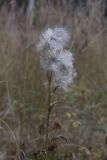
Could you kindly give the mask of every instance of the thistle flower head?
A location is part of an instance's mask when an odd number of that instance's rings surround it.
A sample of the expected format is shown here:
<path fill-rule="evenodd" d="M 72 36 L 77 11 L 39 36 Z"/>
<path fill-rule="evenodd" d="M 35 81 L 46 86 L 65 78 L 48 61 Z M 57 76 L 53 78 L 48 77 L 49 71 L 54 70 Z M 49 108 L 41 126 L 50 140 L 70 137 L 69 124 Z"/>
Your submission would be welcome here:
<path fill-rule="evenodd" d="M 57 85 L 61 86 L 59 87 L 67 91 L 69 87 L 73 82 L 74 78 L 76 74 L 73 64 L 74 64 L 74 59 L 71 52 L 67 51 L 62 51 L 58 54 L 57 59 L 53 64 L 51 62 L 51 70 L 54 76 L 55 82 L 56 80 Z"/>
<path fill-rule="evenodd" d="M 53 29 L 48 28 L 42 35 L 41 34 L 40 41 L 37 45 L 37 46 L 38 51 L 43 51 L 45 47 L 46 48 L 47 47 L 49 49 L 53 49 L 55 50 L 64 48 L 69 41 L 70 39 L 69 33 L 67 32 L 65 28 L 59 28 L 57 27 Z"/>
<path fill-rule="evenodd" d="M 53 78 L 57 85 L 61 87 L 62 89 L 67 90 L 68 90 L 69 86 L 73 83 L 73 80 L 76 74 L 74 67 L 74 59 L 72 53 L 69 51 L 64 50 L 64 48 L 66 45 L 69 39 L 69 35 L 64 28 L 57 28 L 53 29 L 49 29 L 42 34 L 42 38 L 40 38 L 40 41 L 37 46 L 39 50 L 40 51 L 44 49 L 44 46 L 45 48 L 48 43 L 49 47 L 47 50 L 46 55 L 45 53 L 40 55 L 40 63 L 43 69 L 47 72 L 52 72 Z"/>
<path fill-rule="evenodd" d="M 72 67 L 71 66 L 73 67 L 73 63 L 74 59 L 72 53 L 69 51 L 65 51 L 67 50 L 63 51 L 62 51 L 59 53 L 57 58 L 59 62 L 60 61 L 64 66 L 68 67 Z"/>

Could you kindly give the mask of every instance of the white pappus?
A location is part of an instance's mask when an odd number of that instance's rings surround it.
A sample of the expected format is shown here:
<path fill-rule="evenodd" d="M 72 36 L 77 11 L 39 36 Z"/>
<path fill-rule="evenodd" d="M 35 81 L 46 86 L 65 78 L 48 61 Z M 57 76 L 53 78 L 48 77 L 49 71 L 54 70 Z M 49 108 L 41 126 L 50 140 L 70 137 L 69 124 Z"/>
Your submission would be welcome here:
<path fill-rule="evenodd" d="M 40 40 L 38 44 L 37 45 L 37 49 L 40 53 L 41 51 L 40 58 L 40 63 L 43 69 L 47 72 L 49 71 L 52 72 L 54 81 L 55 81 L 56 85 L 57 85 L 61 88 L 67 91 L 69 88 L 69 87 L 73 82 L 74 78 L 76 75 L 76 73 L 74 67 L 74 61 L 73 54 L 69 51 L 65 50 L 65 48 L 70 39 L 69 32 L 64 28 L 59 27 L 55 27 L 54 29 L 49 28 L 45 31 L 44 31 L 40 37 Z"/>

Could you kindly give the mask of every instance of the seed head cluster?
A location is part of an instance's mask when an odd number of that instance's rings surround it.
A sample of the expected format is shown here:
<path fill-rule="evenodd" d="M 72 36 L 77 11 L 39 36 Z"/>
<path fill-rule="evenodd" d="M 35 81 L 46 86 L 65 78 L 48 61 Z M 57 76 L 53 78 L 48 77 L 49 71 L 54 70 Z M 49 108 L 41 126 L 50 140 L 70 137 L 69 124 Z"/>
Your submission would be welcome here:
<path fill-rule="evenodd" d="M 38 44 L 37 45 L 37 49 L 40 53 L 40 63 L 43 69 L 47 72 L 52 72 L 53 77 L 56 84 L 57 85 L 61 88 L 67 91 L 69 87 L 73 82 L 73 80 L 76 74 L 74 67 L 74 60 L 73 55 L 69 50 L 65 50 L 65 48 L 68 43 L 70 39 L 69 32 L 64 28 L 56 27 L 53 29 L 49 28 L 45 31 L 44 31 L 40 37 L 40 40 Z"/>

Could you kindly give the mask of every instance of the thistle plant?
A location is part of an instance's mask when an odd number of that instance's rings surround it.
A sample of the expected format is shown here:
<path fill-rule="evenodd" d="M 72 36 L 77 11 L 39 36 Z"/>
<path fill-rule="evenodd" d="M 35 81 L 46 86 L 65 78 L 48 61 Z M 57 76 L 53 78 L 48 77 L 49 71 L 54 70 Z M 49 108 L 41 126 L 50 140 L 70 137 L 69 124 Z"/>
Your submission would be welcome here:
<path fill-rule="evenodd" d="M 47 76 L 47 80 L 48 84 L 47 86 L 48 92 L 47 113 L 46 130 L 46 139 L 45 143 L 46 151 L 46 157 L 48 157 L 48 150 L 49 138 L 49 134 L 50 118 L 51 112 L 53 108 L 56 104 L 54 101 L 53 103 L 52 96 L 57 93 L 55 92 L 59 89 L 61 89 L 65 91 L 68 91 L 71 85 L 73 84 L 74 78 L 76 74 L 74 67 L 74 60 L 73 55 L 69 50 L 65 50 L 65 48 L 70 40 L 70 35 L 68 31 L 64 28 L 56 27 L 52 29 L 50 28 L 43 32 L 37 45 L 37 49 L 40 54 L 39 53 L 40 59 L 40 64 Z"/>

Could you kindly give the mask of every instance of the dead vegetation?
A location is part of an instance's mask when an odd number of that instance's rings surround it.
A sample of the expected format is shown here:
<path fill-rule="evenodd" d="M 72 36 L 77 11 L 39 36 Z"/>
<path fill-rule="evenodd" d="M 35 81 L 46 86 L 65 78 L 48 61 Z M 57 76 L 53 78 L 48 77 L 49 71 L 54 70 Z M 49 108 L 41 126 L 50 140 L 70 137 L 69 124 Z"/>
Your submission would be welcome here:
<path fill-rule="evenodd" d="M 89 9 L 80 7 L 74 13 L 66 3 L 63 9 L 58 5 L 58 6 L 49 5 L 41 3 L 38 9 L 34 9 L 30 17 L 26 17 L 23 13 L 23 9 L 16 11 L 8 11 L 6 6 L 3 6 L 0 12 L 0 160 L 12 160 L 18 159 L 25 160 L 23 159 L 36 160 L 45 159 L 44 144 L 44 137 L 46 130 L 45 122 L 46 120 L 46 114 L 47 92 L 43 84 L 45 77 L 39 65 L 38 58 L 35 48 L 35 44 L 38 42 L 39 35 L 46 27 L 61 26 L 67 27 L 72 34 L 71 42 L 69 44 L 69 48 L 71 48 L 75 58 L 75 65 L 77 73 L 77 77 L 73 87 L 69 94 L 58 93 L 57 98 L 62 100 L 61 106 L 56 106 L 51 117 L 51 124 L 49 130 L 49 136 L 50 140 L 48 149 L 50 153 L 49 159 L 66 160 L 83 160 L 90 159 L 95 160 L 106 159 L 107 155 L 106 150 L 107 140 L 107 97 L 106 99 L 107 91 L 107 70 L 106 72 L 107 64 L 107 54 L 106 56 L 107 48 L 106 46 L 107 42 L 107 20 L 104 16 L 104 11 L 99 2 L 97 1 L 92 3 Z M 66 104 L 62 103 L 66 100 Z"/>

